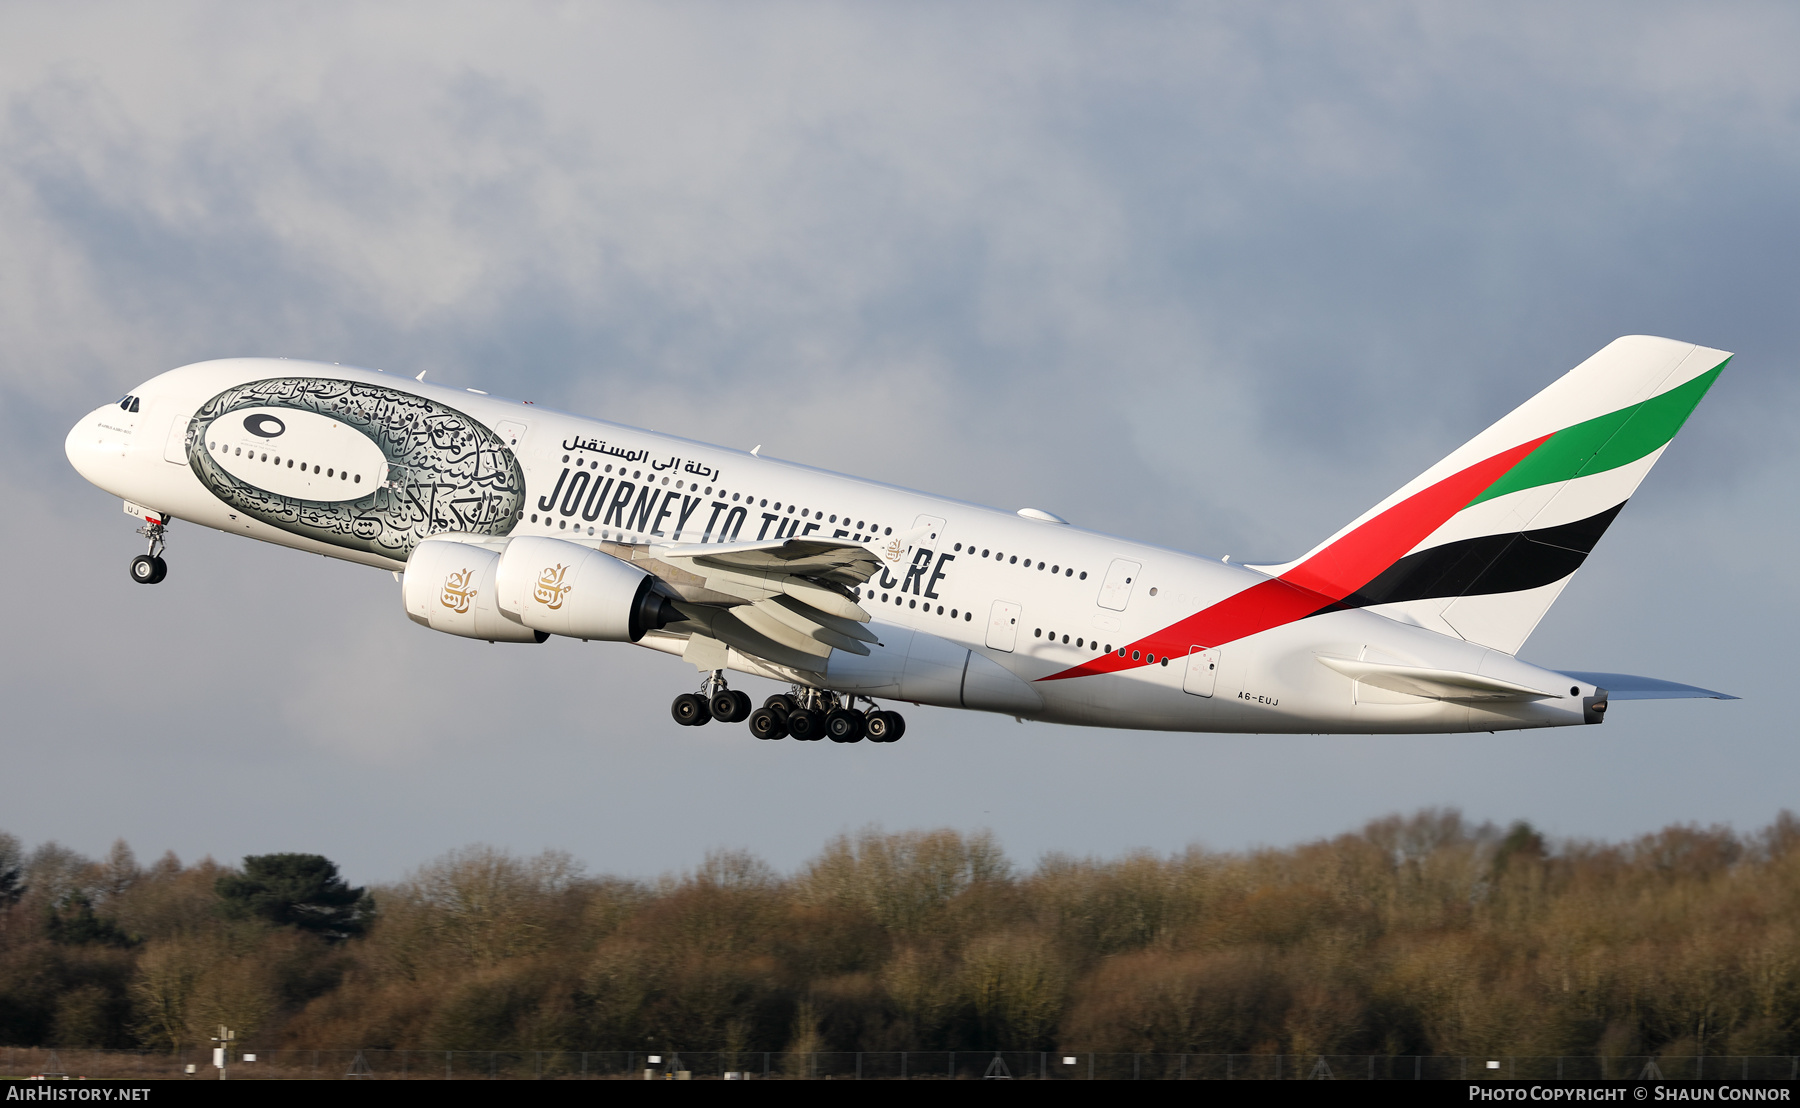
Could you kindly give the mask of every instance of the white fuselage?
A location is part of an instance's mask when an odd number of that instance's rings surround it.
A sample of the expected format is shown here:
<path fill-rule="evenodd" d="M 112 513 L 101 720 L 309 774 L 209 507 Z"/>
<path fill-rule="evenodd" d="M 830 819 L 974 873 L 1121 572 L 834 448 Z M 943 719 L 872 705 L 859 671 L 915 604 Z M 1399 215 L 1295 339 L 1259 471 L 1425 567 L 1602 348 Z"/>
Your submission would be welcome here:
<path fill-rule="evenodd" d="M 232 359 L 195 364 L 159 375 L 135 390 L 136 413 L 111 404 L 84 417 L 67 437 L 68 456 L 85 478 L 108 492 L 171 517 L 284 546 L 399 572 L 406 561 L 297 534 L 235 510 L 198 478 L 182 447 L 190 416 L 219 392 L 247 382 L 299 374 L 374 384 L 463 412 L 507 441 L 525 475 L 524 505 L 510 532 L 579 542 L 717 544 L 796 536 L 848 539 L 888 559 L 859 595 L 883 644 L 941 642 L 989 660 L 1028 684 L 1042 704 L 978 705 L 1047 721 L 1114 727 L 1217 732 L 1449 732 L 1579 724 L 1592 687 L 1481 646 L 1356 608 L 1309 615 L 1228 642 L 1169 645 L 1166 630 L 1221 600 L 1269 579 L 1255 570 L 1061 524 L 505 399 L 349 367 L 269 359 Z M 268 449 L 248 430 L 223 453 L 248 481 L 268 466 L 269 481 L 312 482 L 308 496 L 350 496 L 359 485 L 387 480 L 365 443 L 320 422 L 302 447 L 304 466 L 318 465 L 334 476 L 296 477 L 292 456 L 278 463 L 256 461 Z M 1318 662 L 1321 655 L 1480 674 L 1556 694 L 1528 703 L 1445 700 L 1374 688 Z M 881 650 L 870 660 L 834 653 L 824 686 L 905 699 L 907 691 L 869 668 L 882 663 Z M 1126 669 L 1046 680 L 1114 652 L 1135 649 L 1145 654 Z M 420 507 L 442 531 L 459 530 L 459 513 L 482 509 L 448 501 Z M 680 655 L 683 639 L 652 633 L 640 644 Z"/>

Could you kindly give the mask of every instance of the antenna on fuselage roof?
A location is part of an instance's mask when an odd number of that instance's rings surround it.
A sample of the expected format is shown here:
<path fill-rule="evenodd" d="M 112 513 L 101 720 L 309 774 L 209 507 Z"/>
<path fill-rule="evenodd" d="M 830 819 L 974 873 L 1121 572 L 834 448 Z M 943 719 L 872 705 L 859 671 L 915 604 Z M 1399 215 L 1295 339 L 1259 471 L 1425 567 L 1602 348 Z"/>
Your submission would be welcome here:
<path fill-rule="evenodd" d="M 759 453 L 761 444 L 756 445 L 750 452 L 752 456 L 759 456 Z"/>
<path fill-rule="evenodd" d="M 415 378 L 416 381 L 423 382 L 424 379 L 428 370 L 422 370 Z"/>

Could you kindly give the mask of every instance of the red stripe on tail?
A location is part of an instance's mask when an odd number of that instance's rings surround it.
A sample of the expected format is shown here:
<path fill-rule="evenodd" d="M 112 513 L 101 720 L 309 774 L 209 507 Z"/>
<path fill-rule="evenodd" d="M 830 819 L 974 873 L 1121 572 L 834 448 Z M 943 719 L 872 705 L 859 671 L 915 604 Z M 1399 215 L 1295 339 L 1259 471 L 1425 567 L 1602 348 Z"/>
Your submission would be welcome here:
<path fill-rule="evenodd" d="M 1040 680 L 1055 680 L 1119 671 L 1150 663 L 1131 657 L 1133 652 L 1148 658 L 1183 658 L 1193 646 L 1211 648 L 1301 619 L 1353 593 L 1405 555 L 1552 436 L 1545 435 L 1470 466 L 1401 501 L 1335 541 L 1277 579 L 1260 582 L 1127 646 L 1125 658 L 1114 652 Z"/>

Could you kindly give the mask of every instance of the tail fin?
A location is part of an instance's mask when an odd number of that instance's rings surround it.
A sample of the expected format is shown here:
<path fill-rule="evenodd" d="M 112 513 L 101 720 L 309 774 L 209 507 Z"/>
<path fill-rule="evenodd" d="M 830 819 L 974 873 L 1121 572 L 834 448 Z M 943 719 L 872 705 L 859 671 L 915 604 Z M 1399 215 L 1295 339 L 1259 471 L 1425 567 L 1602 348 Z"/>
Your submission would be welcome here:
<path fill-rule="evenodd" d="M 1633 336 L 1616 340 L 1298 560 L 1283 565 L 1254 567 L 1337 601 L 1341 607 L 1366 607 L 1511 654 L 1515 654 L 1728 362 L 1731 354 L 1661 338 Z"/>

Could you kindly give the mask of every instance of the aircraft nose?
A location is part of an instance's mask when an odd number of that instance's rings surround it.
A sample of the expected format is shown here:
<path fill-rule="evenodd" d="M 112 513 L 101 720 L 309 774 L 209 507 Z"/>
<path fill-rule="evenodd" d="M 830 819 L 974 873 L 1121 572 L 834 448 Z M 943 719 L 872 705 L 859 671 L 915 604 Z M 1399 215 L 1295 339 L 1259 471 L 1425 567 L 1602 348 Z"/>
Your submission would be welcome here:
<path fill-rule="evenodd" d="M 109 441 L 108 430 L 101 425 L 106 412 L 117 410 L 115 405 L 108 405 L 91 412 L 76 423 L 65 438 L 65 453 L 71 465 L 79 474 L 92 483 L 99 484 L 104 480 L 107 469 L 106 462 L 111 460 L 116 465 L 123 453 L 123 441 Z M 117 440 L 121 437 L 115 433 L 109 439 Z"/>

